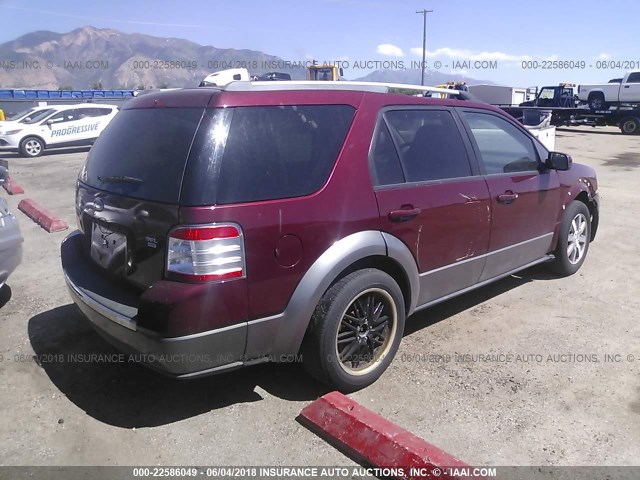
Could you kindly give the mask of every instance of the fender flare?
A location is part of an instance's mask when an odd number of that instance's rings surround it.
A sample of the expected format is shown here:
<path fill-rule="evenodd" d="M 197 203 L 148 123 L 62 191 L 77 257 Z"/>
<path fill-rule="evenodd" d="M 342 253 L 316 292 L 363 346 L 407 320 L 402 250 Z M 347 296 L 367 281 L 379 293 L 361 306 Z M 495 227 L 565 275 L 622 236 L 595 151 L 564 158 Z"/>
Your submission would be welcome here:
<path fill-rule="evenodd" d="M 20 149 L 22 144 L 25 139 L 30 138 L 36 138 L 42 142 L 44 149 L 48 148 L 47 147 L 47 143 L 42 136 L 41 136 L 37 134 L 26 134 L 18 143 L 18 148 Z"/>
<path fill-rule="evenodd" d="M 597 206 L 594 197 L 595 193 L 592 189 L 592 187 L 588 179 L 584 177 L 580 177 L 578 183 L 573 185 L 567 192 L 567 194 L 562 203 L 560 212 L 557 221 L 551 245 L 555 248 L 557 244 L 559 232 L 559 228 L 566 209 L 581 193 L 587 194 L 590 202 L 595 206 Z M 595 236 L 595 231 L 597 228 L 599 219 L 596 217 L 594 220 L 594 224 L 595 228 L 592 232 L 592 240 Z"/>
<path fill-rule="evenodd" d="M 298 352 L 316 306 L 329 287 L 342 272 L 359 260 L 373 256 L 388 256 L 397 262 L 406 273 L 411 292 L 411 303 L 406 315 L 413 311 L 418 295 L 419 280 L 415 261 L 410 251 L 401 241 L 390 235 L 379 231 L 364 231 L 349 235 L 336 242 L 319 257 L 307 271 L 297 286 L 283 313 L 272 318 L 276 321 L 262 322 L 255 331 L 250 324 L 247 346 L 247 356 L 251 357 L 259 350 L 264 351 L 264 338 L 270 334 L 274 335 L 269 354 L 276 357 L 294 354 Z"/>

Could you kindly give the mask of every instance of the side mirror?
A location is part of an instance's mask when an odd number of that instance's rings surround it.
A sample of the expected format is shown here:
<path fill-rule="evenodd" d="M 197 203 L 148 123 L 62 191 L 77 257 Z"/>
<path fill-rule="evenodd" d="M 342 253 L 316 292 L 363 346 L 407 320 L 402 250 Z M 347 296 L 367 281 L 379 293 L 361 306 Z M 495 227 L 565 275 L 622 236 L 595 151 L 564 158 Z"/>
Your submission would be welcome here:
<path fill-rule="evenodd" d="M 9 176 L 8 171 L 4 166 L 0 166 L 0 185 L 4 184 L 8 178 Z"/>
<path fill-rule="evenodd" d="M 557 152 L 550 152 L 546 160 L 545 165 L 547 168 L 556 170 L 561 171 L 565 171 L 571 169 L 572 159 L 569 155 L 563 153 Z"/>
<path fill-rule="evenodd" d="M 50 126 L 54 124 L 52 123 L 54 123 L 52 119 L 50 119 L 46 121 L 46 124 Z"/>

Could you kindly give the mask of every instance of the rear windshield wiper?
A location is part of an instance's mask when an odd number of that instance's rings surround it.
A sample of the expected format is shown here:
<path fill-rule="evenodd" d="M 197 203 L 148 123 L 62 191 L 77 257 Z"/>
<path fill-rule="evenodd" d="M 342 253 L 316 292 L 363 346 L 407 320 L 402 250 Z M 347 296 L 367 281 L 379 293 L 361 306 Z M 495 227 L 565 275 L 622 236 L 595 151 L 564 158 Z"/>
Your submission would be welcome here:
<path fill-rule="evenodd" d="M 110 183 L 144 183 L 144 180 L 137 178 L 129 176 L 99 176 L 97 177 L 101 182 Z"/>

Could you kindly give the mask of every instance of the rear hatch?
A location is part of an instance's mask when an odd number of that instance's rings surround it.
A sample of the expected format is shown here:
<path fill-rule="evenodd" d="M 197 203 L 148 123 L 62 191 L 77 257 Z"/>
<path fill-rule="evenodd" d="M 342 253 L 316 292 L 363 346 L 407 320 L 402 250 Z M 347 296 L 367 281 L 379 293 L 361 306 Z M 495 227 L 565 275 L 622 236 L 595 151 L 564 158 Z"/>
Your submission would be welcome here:
<path fill-rule="evenodd" d="M 214 93 L 202 91 L 187 99 L 175 91 L 171 97 L 156 94 L 134 100 L 117 114 L 95 143 L 79 176 L 76 203 L 79 226 L 83 236 L 83 250 L 96 266 L 143 290 L 164 277 L 166 241 L 169 230 L 178 223 L 178 206 L 183 175 L 191 147 L 208 102 Z M 182 106 L 171 106 L 170 101 Z"/>

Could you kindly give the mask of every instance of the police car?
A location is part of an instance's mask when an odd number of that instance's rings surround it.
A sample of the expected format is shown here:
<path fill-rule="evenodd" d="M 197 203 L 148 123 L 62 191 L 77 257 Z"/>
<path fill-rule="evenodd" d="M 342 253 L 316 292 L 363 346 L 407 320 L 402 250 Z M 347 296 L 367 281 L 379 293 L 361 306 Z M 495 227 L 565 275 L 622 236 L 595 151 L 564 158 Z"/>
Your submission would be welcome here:
<path fill-rule="evenodd" d="M 74 146 L 91 145 L 119 110 L 116 105 L 94 104 L 78 104 L 76 105 L 52 105 L 45 108 L 36 109 L 32 113 L 18 121 L 0 123 L 0 151 L 18 151 L 23 157 L 38 157 L 45 149 Z"/>

